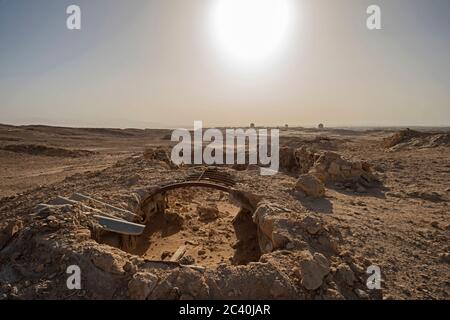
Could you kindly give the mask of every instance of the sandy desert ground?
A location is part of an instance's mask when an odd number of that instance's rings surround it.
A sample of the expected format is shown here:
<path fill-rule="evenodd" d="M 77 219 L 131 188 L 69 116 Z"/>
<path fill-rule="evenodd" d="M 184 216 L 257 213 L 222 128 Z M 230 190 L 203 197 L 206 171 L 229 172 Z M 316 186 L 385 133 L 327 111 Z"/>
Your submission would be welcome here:
<path fill-rule="evenodd" d="M 215 174 L 231 180 L 223 191 L 197 187 L 161 191 L 161 186 L 202 175 L 208 168 L 200 166 L 174 166 L 167 155 L 171 146 L 169 130 L 105 129 L 87 129 L 0 125 L 0 299 L 352 299 L 450 299 L 450 134 L 443 129 L 421 131 L 407 130 L 281 129 L 281 172 L 274 177 L 262 177 L 255 166 L 224 166 L 208 169 Z M 139 236 L 122 235 L 104 230 L 93 216 L 97 211 L 112 214 L 132 212 L 138 217 L 131 222 L 145 224 L 145 231 Z M 67 290 L 67 266 L 77 264 L 82 269 L 82 290 Z M 124 210 L 113 212 L 106 206 L 90 200 L 64 204 L 53 200 L 59 196 L 70 198 L 73 193 L 82 193 Z M 381 268 L 381 290 L 369 290 L 366 285 L 368 267 L 374 265 Z"/>

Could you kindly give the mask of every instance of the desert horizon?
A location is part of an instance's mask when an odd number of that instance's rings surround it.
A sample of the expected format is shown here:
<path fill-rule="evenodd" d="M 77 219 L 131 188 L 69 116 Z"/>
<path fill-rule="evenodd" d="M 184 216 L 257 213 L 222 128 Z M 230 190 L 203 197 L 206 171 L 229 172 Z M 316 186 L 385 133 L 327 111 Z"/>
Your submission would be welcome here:
<path fill-rule="evenodd" d="M 25 123 L 21 124 L 13 123 L 0 123 L 0 126 L 21 127 L 43 127 L 66 128 L 104 129 L 135 130 L 173 130 L 179 128 L 193 129 L 193 125 L 166 125 L 150 127 L 116 126 L 118 127 L 110 126 L 103 127 L 87 125 L 71 126 L 47 124 L 37 122 L 39 123 Z M 327 129 L 342 129 L 365 130 L 394 130 L 410 128 L 416 130 L 429 130 L 450 131 L 450 125 L 415 125 L 357 125 L 335 126 L 326 126 Z M 308 125 L 291 125 L 285 124 L 267 126 L 267 125 L 261 124 L 256 126 L 262 128 L 285 128 L 286 125 L 291 129 L 297 128 L 310 129 L 317 129 L 319 124 L 315 125 L 310 124 Z M 221 126 L 205 126 L 205 128 L 216 128 L 220 129 L 227 128 L 250 128 L 250 124 L 243 126 L 238 125 Z"/>

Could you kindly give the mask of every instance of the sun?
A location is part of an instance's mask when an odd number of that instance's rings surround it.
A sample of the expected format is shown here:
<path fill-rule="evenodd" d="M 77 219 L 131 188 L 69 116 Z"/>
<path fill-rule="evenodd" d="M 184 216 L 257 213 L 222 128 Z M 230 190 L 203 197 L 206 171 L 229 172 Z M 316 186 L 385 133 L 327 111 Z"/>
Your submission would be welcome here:
<path fill-rule="evenodd" d="M 212 8 L 212 34 L 220 52 L 222 52 L 228 57 L 238 62 L 248 65 L 258 64 L 262 62 L 266 62 L 269 58 L 274 57 L 283 47 L 287 38 L 291 24 L 291 0 L 216 0 Z"/>

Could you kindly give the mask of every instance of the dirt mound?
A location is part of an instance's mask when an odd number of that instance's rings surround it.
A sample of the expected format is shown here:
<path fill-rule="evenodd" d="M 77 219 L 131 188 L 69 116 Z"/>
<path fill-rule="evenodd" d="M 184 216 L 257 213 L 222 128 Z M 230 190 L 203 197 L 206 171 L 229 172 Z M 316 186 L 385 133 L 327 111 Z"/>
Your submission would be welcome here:
<path fill-rule="evenodd" d="M 19 137 L 28 144 L 44 144 L 71 149 L 99 149 L 97 156 L 77 159 L 27 156 L 1 150 L 1 180 L 5 191 L 13 182 L 18 191 L 0 199 L 0 299 L 218 299 L 343 299 L 448 299 L 450 224 L 448 213 L 450 169 L 449 154 L 444 148 L 403 150 L 387 153 L 379 141 L 393 132 L 384 131 L 354 134 L 351 141 L 347 132 L 344 137 L 329 136 L 340 142 L 338 155 L 317 148 L 285 148 L 281 157 L 283 170 L 274 176 L 261 176 L 257 166 L 220 166 L 213 170 L 205 170 L 206 166 L 181 166 L 173 170 L 164 161 L 168 157 L 158 152 L 144 159 L 143 146 L 157 148 L 165 131 L 151 131 L 141 139 L 121 138 L 109 140 L 95 133 L 85 141 L 85 133 L 75 130 L 74 135 L 63 136 L 51 130 L 46 136 L 34 131 L 31 139 L 12 130 L 3 137 Z M 85 200 L 84 204 L 108 214 L 135 223 L 125 225 L 144 230 L 145 235 L 134 238 L 106 230 L 95 218 L 96 213 L 79 205 L 59 205 L 49 203 L 58 196 L 70 199 L 74 193 L 85 195 L 121 209 L 139 213 L 144 193 L 153 186 L 162 187 L 176 183 L 205 181 L 207 177 L 210 183 L 219 182 L 240 193 L 230 201 L 230 192 L 193 187 L 167 190 L 156 195 L 148 209 L 166 209 L 145 222 L 127 218 L 127 212 Z M 327 177 L 325 197 L 304 197 L 294 188 L 301 174 L 313 174 L 313 168 Z M 350 192 L 353 185 L 352 167 L 358 180 L 362 172 L 371 173 L 370 165 L 357 159 L 368 159 L 385 188 L 374 188 L 365 192 Z M 66 285 L 69 275 L 66 268 L 75 264 L 81 268 L 81 290 L 69 290 Z M 374 267 L 379 267 L 380 289 L 371 289 L 366 284 Z M 302 178 L 297 187 L 321 192 L 320 183 L 311 185 Z M 49 171 L 63 170 L 57 179 L 49 179 Z M 66 172 L 66 167 L 80 162 L 80 170 Z M 20 143 L 3 141 L 1 146 Z M 349 178 L 351 182 L 335 182 Z"/>
<path fill-rule="evenodd" d="M 389 137 L 383 140 L 383 144 L 385 148 L 389 148 L 393 150 L 398 150 L 398 149 L 414 147 L 429 148 L 444 146 L 450 146 L 450 132 L 444 133 L 421 132 L 409 129 L 405 129 L 396 133 Z"/>
<path fill-rule="evenodd" d="M 324 135 L 319 135 L 312 138 L 304 138 L 288 136 L 282 136 L 279 141 L 284 145 L 288 146 L 292 148 L 299 148 L 303 146 L 307 146 L 314 149 L 321 150 L 337 150 L 344 141 L 335 139 Z"/>
<path fill-rule="evenodd" d="M 30 144 L 32 145 L 22 144 L 15 144 L 13 145 L 8 145 L 1 148 L 3 150 L 18 153 L 40 156 L 57 157 L 61 157 L 76 158 L 90 156 L 96 153 L 88 150 L 73 150 L 53 147 L 42 145 Z"/>
<path fill-rule="evenodd" d="M 168 163 L 170 163 L 171 162 L 170 157 L 170 150 L 166 148 L 160 147 L 149 147 L 144 150 L 144 158 L 148 160 L 152 160 L 161 161 Z"/>
<path fill-rule="evenodd" d="M 13 299 L 263 299 L 380 299 L 380 291 L 367 291 L 365 268 L 372 262 L 355 260 L 342 252 L 343 241 L 339 229 L 325 221 L 318 215 L 309 213 L 301 209 L 290 209 L 273 199 L 281 199 L 281 193 L 273 188 L 263 188 L 270 194 L 260 194 L 253 186 L 260 186 L 272 181 L 252 171 L 239 172 L 240 180 L 253 182 L 239 185 L 239 191 L 225 192 L 188 188 L 152 196 L 155 201 L 147 203 L 145 194 L 154 191 L 154 186 L 136 190 L 137 197 L 121 193 L 119 177 L 126 176 L 128 172 L 138 171 L 148 181 L 159 181 L 168 171 L 148 170 L 141 164 L 148 160 L 142 158 L 131 158 L 101 172 L 85 174 L 77 177 L 76 181 L 84 180 L 91 193 L 109 204 L 114 203 L 120 215 L 125 207 L 140 216 L 143 202 L 156 210 L 145 223 L 147 227 L 141 235 L 131 236 L 110 231 L 96 218 L 97 212 L 112 208 L 88 199 L 87 203 L 59 204 L 48 197 L 74 188 L 73 179 L 67 179 L 63 184 L 30 193 L 20 205 L 8 210 L 10 202 L 4 202 L 5 218 L 0 224 L 1 243 L 0 270 L 0 298 Z M 67 287 L 67 267 L 77 265 L 82 271 L 82 290 L 70 291 Z M 172 178 L 176 179 L 179 174 L 189 174 L 187 169 L 172 170 Z M 53 204 L 34 206 L 41 202 Z M 137 198 L 137 207 L 132 200 Z"/>
<path fill-rule="evenodd" d="M 216 267 L 209 267 L 201 262 L 202 257 L 211 253 L 198 250 L 196 259 L 184 259 L 190 263 L 200 260 L 200 265 L 184 265 L 175 261 L 150 260 L 107 245 L 98 243 L 95 239 L 100 227 L 81 207 L 55 206 L 40 212 L 23 225 L 7 227 L 8 237 L 0 261 L 0 281 L 10 284 L 0 286 L 0 294 L 7 298 L 74 299 L 220 299 L 228 298 L 249 299 L 295 299 L 358 298 L 357 292 L 365 290 L 364 271 L 351 259 L 344 260 L 337 255 L 336 234 L 318 218 L 304 216 L 299 220 L 288 216 L 271 203 L 262 203 L 251 218 L 259 225 L 258 239 L 252 238 L 264 254 L 249 264 L 236 265 L 223 263 Z M 83 276 L 81 291 L 68 291 L 66 285 L 66 268 L 72 265 L 80 266 Z M 364 291 L 366 298 L 375 297 Z M 345 270 L 347 277 L 343 277 L 341 269 Z M 243 245 L 241 241 L 236 250 Z M 25 277 L 27 281 L 20 281 Z"/>
<path fill-rule="evenodd" d="M 171 152 L 169 148 L 165 147 L 146 147 L 143 153 L 144 157 L 145 160 L 153 164 L 159 164 L 170 169 L 174 169 L 178 167 L 178 166 L 173 163 L 170 156 L 171 156 Z"/>

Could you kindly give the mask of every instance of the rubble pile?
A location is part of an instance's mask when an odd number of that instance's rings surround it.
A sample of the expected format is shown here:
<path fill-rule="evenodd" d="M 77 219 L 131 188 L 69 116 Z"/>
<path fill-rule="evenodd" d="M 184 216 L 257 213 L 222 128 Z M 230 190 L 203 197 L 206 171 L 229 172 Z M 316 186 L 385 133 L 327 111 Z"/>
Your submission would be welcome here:
<path fill-rule="evenodd" d="M 318 158 L 309 172 L 325 183 L 330 182 L 352 182 L 361 184 L 365 187 L 369 187 L 378 180 L 372 172 L 371 166 L 367 162 L 361 161 L 352 161 L 344 159 L 338 153 L 332 152 L 324 152 Z"/>
<path fill-rule="evenodd" d="M 407 148 L 425 148 L 446 147 L 450 147 L 450 132 L 424 132 L 408 129 L 399 131 L 388 137 L 383 140 L 383 146 L 387 149 L 394 151 Z"/>
<path fill-rule="evenodd" d="M 170 150 L 166 148 L 162 147 L 149 147 L 144 150 L 144 158 L 148 161 L 163 163 L 167 164 L 170 168 L 176 168 L 176 165 L 171 161 L 170 154 Z"/>
<path fill-rule="evenodd" d="M 310 176 L 313 176 L 325 184 L 330 183 L 345 183 L 350 184 L 355 187 L 369 187 L 373 186 L 378 182 L 378 178 L 373 174 L 370 164 L 364 161 L 353 161 L 345 159 L 338 153 L 329 151 L 317 152 L 304 146 L 296 149 L 288 147 L 281 148 L 280 153 L 280 168 L 286 171 L 300 175 L 299 179 L 295 188 L 304 192 L 308 195 L 319 196 L 323 194 L 321 185 Z"/>

